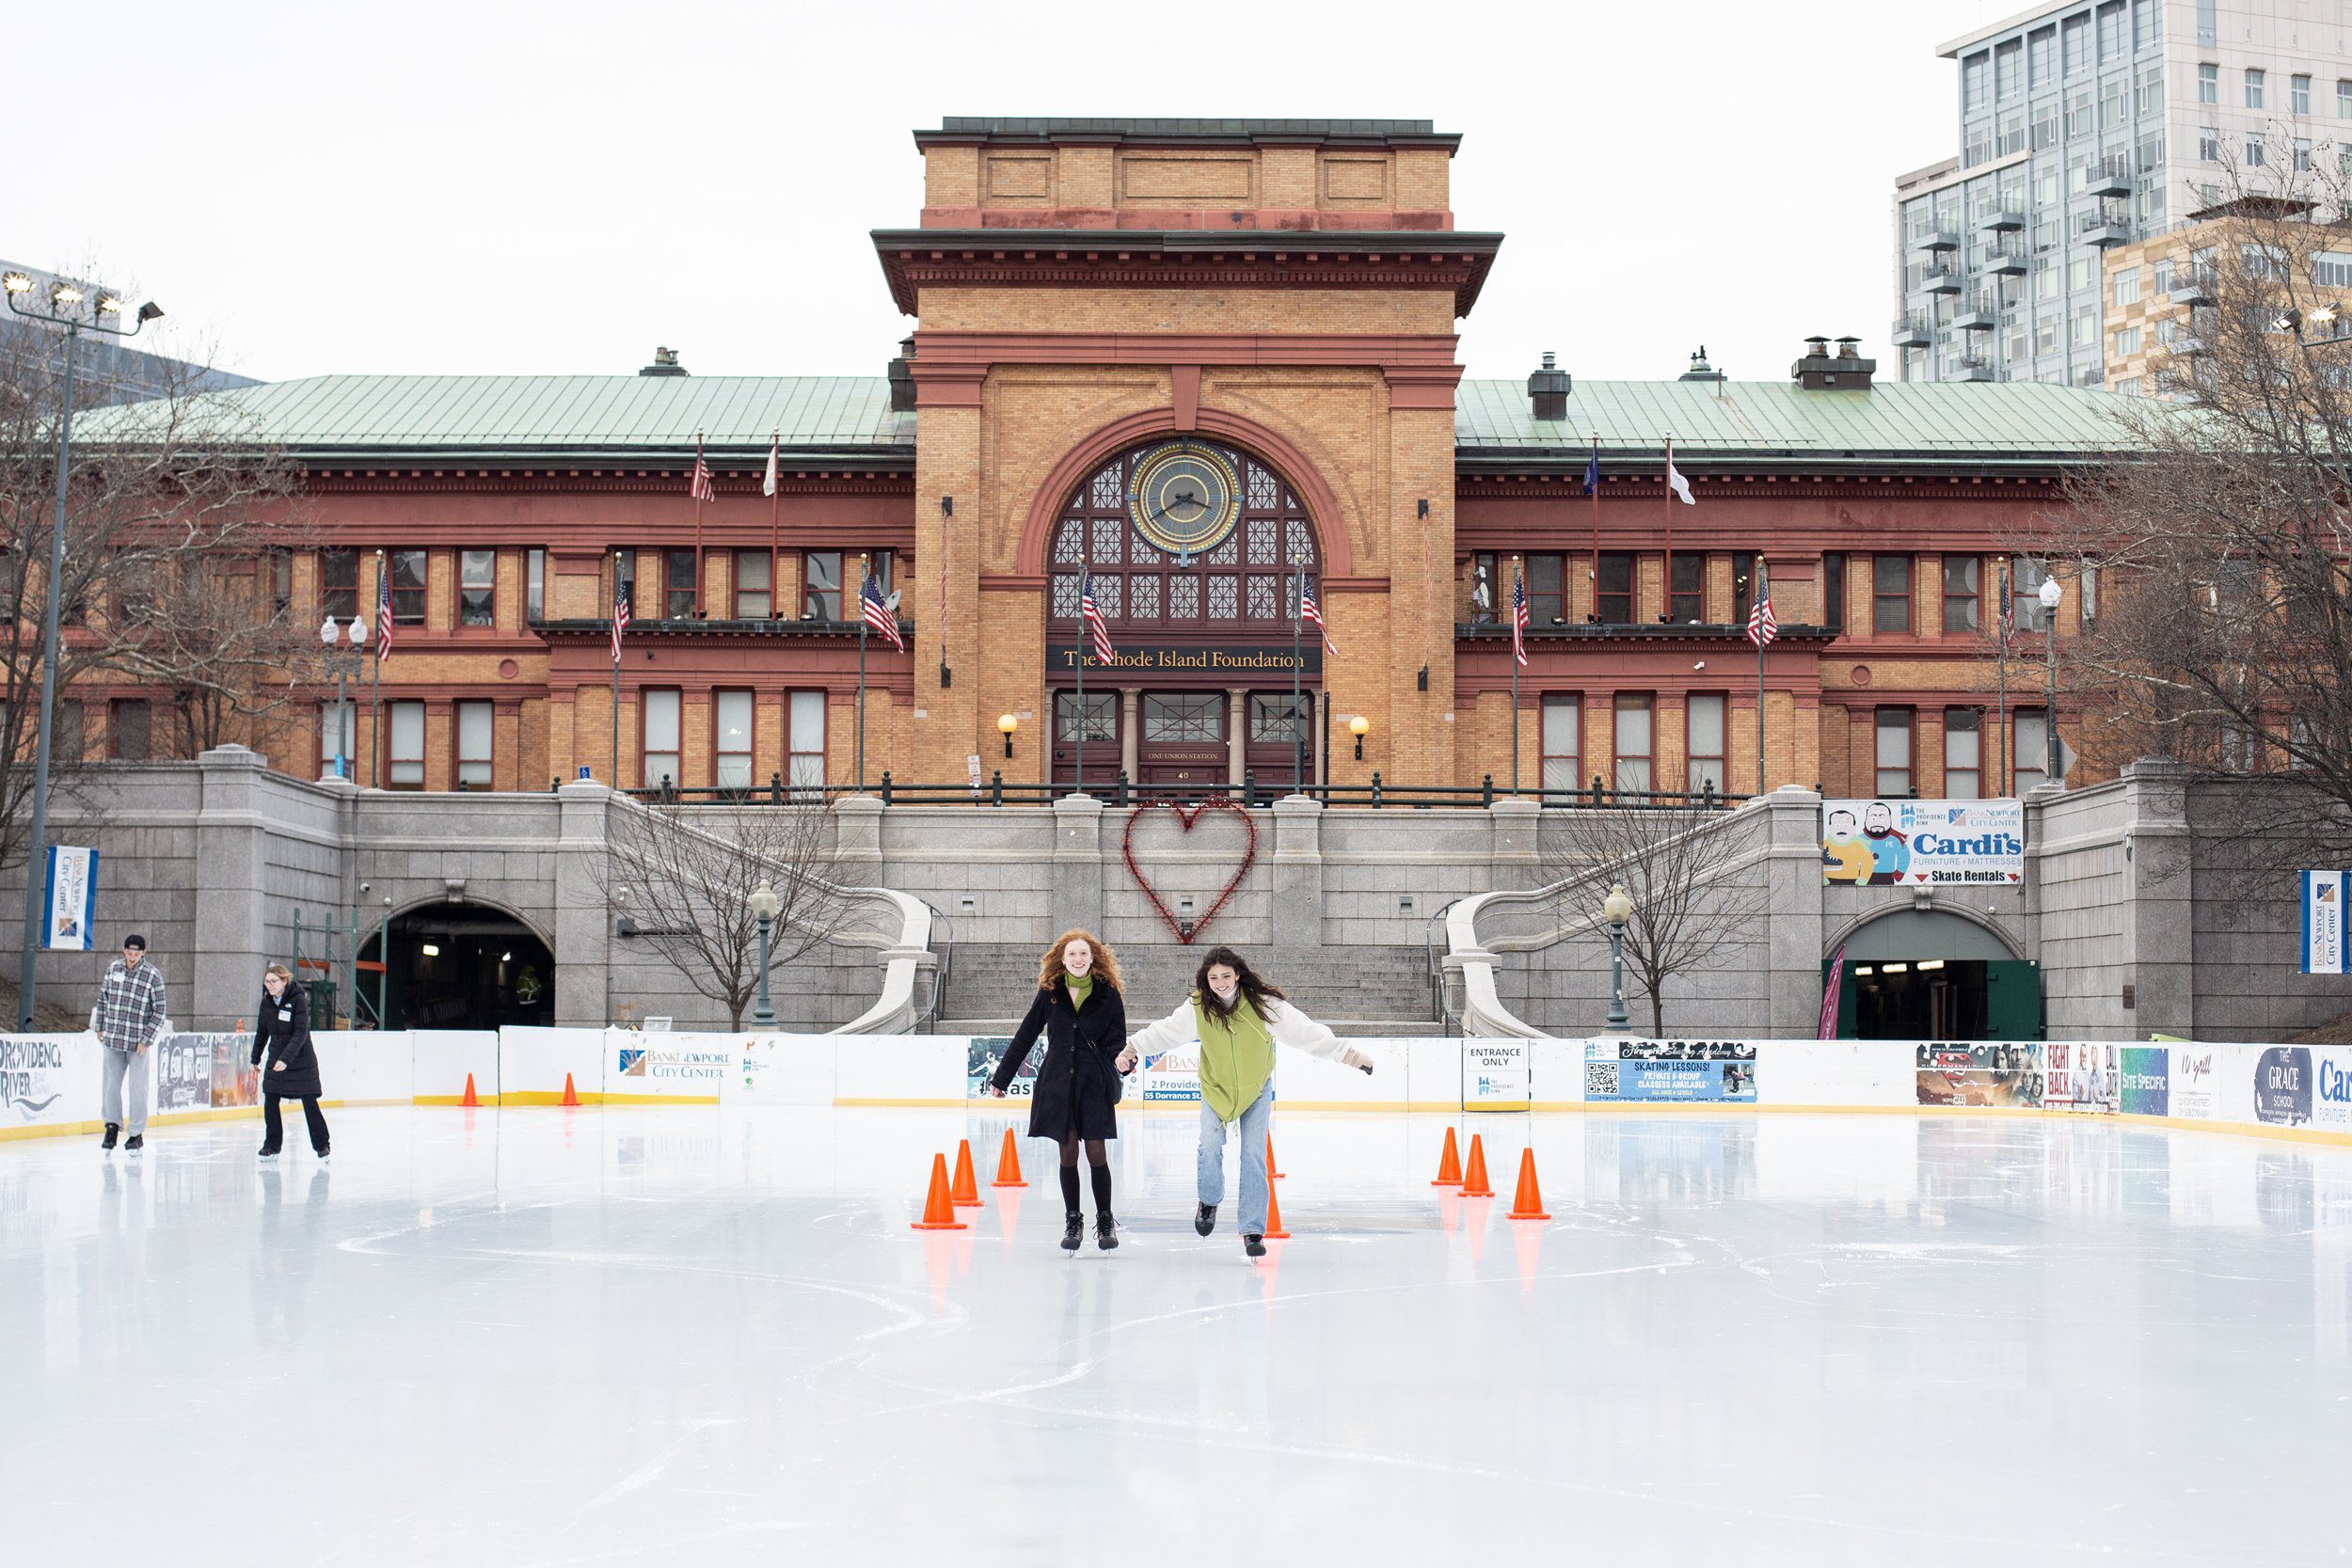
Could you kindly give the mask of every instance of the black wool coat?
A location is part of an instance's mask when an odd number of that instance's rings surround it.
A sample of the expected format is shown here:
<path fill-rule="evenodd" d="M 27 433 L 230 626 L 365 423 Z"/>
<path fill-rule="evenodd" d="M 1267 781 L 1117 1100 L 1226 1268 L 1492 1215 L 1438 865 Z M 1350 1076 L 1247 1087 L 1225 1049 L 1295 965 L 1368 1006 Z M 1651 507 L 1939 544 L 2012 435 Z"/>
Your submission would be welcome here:
<path fill-rule="evenodd" d="M 251 1061 L 259 1067 L 266 1051 L 272 1060 L 262 1070 L 262 1091 L 284 1098 L 318 1097 L 323 1093 L 319 1066 L 311 1038 L 307 992 L 297 984 L 289 984 L 281 997 L 273 1001 L 265 990 L 258 1015 Z"/>
<path fill-rule="evenodd" d="M 1059 1141 L 1073 1132 L 1085 1139 L 1116 1139 L 1115 1108 L 1119 1094 L 1119 1074 L 1114 1061 L 1128 1043 L 1122 998 L 1118 990 L 1097 976 L 1083 1008 L 1073 1006 L 1067 986 L 1060 979 L 1049 990 L 1040 990 L 992 1080 L 998 1088 L 1009 1088 L 1041 1031 L 1047 1041 L 1046 1053 L 1034 1083 L 1029 1136 Z"/>

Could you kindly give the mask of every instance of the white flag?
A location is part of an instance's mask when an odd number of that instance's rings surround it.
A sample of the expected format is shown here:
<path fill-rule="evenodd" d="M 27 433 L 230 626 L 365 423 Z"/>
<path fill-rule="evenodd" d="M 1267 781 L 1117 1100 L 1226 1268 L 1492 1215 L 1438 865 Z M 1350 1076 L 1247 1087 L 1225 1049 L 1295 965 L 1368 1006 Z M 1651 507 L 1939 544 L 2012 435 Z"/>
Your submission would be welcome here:
<path fill-rule="evenodd" d="M 1675 467 L 1670 458 L 1666 470 L 1666 482 L 1671 491 L 1685 504 L 1695 504 L 1694 497 L 1687 481 Z"/>
<path fill-rule="evenodd" d="M 768 497 L 773 497 L 777 494 L 779 479 L 779 454 L 780 437 L 771 437 L 771 448 L 769 455 L 764 477 L 762 494 Z"/>

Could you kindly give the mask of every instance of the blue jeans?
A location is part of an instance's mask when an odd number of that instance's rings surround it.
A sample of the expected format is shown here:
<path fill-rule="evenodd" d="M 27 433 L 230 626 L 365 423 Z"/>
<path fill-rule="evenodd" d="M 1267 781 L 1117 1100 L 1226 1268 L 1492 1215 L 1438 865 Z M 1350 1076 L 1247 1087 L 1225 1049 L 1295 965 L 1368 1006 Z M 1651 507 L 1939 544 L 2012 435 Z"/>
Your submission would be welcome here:
<path fill-rule="evenodd" d="M 1269 1193 L 1266 1159 L 1267 1127 L 1273 1101 L 1273 1088 L 1270 1083 L 1238 1118 L 1241 1167 L 1239 1228 L 1243 1235 L 1264 1234 Z M 1224 1194 L 1224 1148 L 1228 1129 L 1204 1099 L 1201 1109 L 1197 1171 L 1199 1201 L 1210 1205 L 1220 1204 Z"/>

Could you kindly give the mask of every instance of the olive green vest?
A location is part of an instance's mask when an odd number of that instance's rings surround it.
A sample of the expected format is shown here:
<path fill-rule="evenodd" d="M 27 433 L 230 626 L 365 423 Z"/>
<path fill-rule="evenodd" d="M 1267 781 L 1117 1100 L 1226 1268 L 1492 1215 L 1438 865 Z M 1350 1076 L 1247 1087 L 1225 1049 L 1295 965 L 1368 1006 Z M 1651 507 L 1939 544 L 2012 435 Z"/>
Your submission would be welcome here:
<path fill-rule="evenodd" d="M 1247 1000 L 1238 1000 L 1231 1019 L 1220 1021 L 1203 1006 L 1199 992 L 1191 995 L 1196 1028 L 1200 1043 L 1199 1076 L 1202 1098 L 1222 1122 L 1232 1124 L 1265 1089 L 1273 1071 L 1274 1046 L 1268 1023 Z"/>

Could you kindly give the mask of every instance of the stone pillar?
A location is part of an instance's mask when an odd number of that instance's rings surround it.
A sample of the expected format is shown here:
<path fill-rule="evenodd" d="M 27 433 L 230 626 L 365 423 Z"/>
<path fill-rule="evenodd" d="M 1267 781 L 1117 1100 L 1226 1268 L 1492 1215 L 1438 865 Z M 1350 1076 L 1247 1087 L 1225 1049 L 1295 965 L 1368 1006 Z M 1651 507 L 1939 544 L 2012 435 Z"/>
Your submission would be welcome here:
<path fill-rule="evenodd" d="M 185 990 L 170 993 L 173 1022 L 179 1027 L 224 1026 L 247 1016 L 258 988 L 261 967 L 274 957 L 268 927 L 268 845 L 273 818 L 267 795 L 271 780 L 263 757 L 240 745 L 210 749 L 197 759 L 199 771 L 193 885 L 200 903 L 199 940 L 190 943 L 192 977 Z M 190 974 L 171 961 L 178 956 L 158 950 L 153 957 L 165 966 L 167 990 L 178 975 Z M 88 1006 L 87 994 L 65 997 L 76 1010 Z M 52 989 L 53 1000 L 66 994 Z"/>
<path fill-rule="evenodd" d="M 1248 708 L 1248 692 L 1247 689 L 1228 689 L 1229 708 L 1232 717 L 1229 741 L 1229 783 L 1239 786 L 1244 781 L 1247 765 L 1247 750 L 1249 717 Z"/>
<path fill-rule="evenodd" d="M 610 1021 L 608 1011 L 616 958 L 615 919 L 599 876 L 607 855 L 607 827 L 613 793 L 600 782 L 576 780 L 559 787 L 559 837 L 554 860 L 553 957 L 555 968 L 555 1023 L 559 1026 L 600 1026 Z"/>
<path fill-rule="evenodd" d="M 2136 1016 L 2126 1020 L 2133 1037 L 2157 1032 L 2195 1037 L 2193 846 L 2185 807 L 2189 770 L 2177 764 L 2149 760 L 2130 765 L 2122 771 L 2135 808 L 2125 832 L 2132 965 Z M 2061 800 L 2065 792 L 2054 784 L 2042 786 Z"/>
<path fill-rule="evenodd" d="M 1120 724 L 1121 768 L 1131 783 L 1140 782 L 1139 766 L 1139 705 L 1141 692 L 1139 688 L 1120 688 Z"/>
<path fill-rule="evenodd" d="M 1051 925 L 1057 930 L 1078 925 L 1099 931 L 1105 907 L 1103 863 L 1103 802 L 1094 797 L 1072 795 L 1059 798 L 1054 803 L 1056 832 Z"/>
<path fill-rule="evenodd" d="M 1271 809 L 1274 825 L 1272 926 L 1279 943 L 1293 947 L 1320 943 L 1323 930 L 1322 858 L 1320 852 L 1320 818 L 1326 808 L 1312 798 L 1296 794 L 1277 799 Z"/>
<path fill-rule="evenodd" d="M 1825 938 L 1824 885 L 1821 873 L 1820 795 L 1799 786 L 1784 784 L 1765 797 L 1764 921 L 1768 945 L 1768 1037 L 1775 1039 L 1812 1038 L 1817 1034 L 1822 997 L 1822 948 Z"/>
<path fill-rule="evenodd" d="M 877 796 L 845 796 L 835 801 L 833 810 L 835 822 L 837 864 L 834 879 L 843 885 L 879 885 L 882 879 L 883 860 L 882 840 L 882 819 L 886 809 Z"/>
<path fill-rule="evenodd" d="M 1518 890 L 1538 887 L 1544 879 L 1538 844 L 1538 833 L 1542 808 L 1536 800 L 1521 798 L 1502 798 L 1489 806 L 1493 885 L 1496 890 Z"/>

